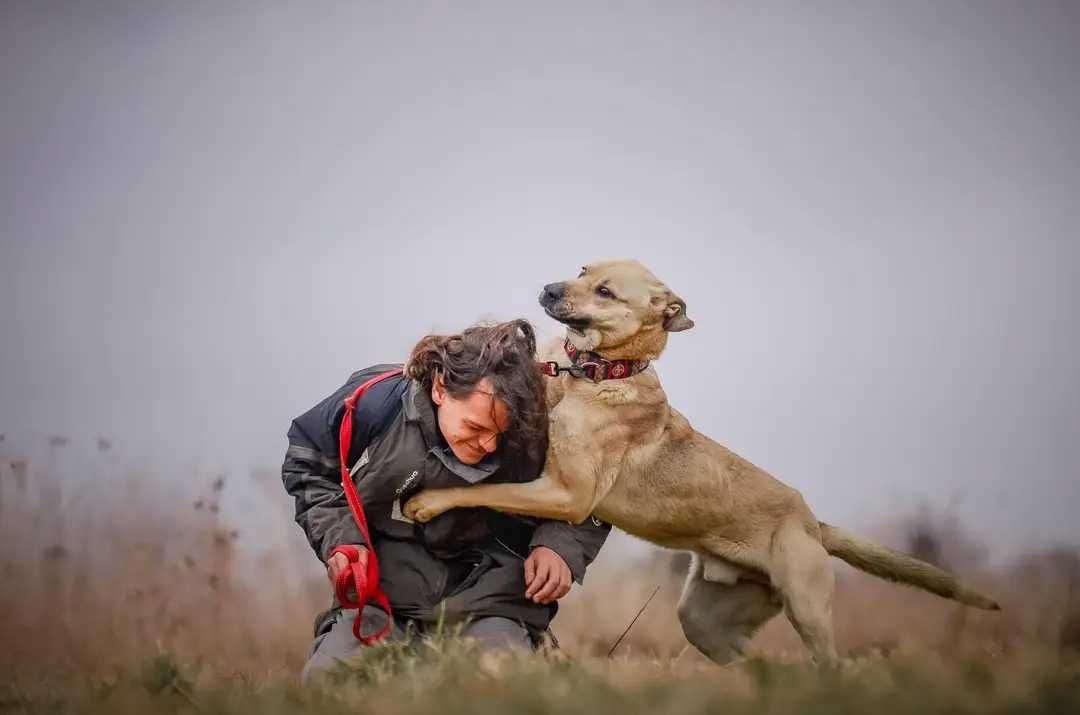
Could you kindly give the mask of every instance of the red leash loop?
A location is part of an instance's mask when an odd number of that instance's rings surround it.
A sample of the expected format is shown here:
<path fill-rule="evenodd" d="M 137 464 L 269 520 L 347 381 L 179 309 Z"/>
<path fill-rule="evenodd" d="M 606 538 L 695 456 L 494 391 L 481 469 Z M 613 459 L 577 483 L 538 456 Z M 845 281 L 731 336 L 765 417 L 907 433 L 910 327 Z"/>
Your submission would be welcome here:
<path fill-rule="evenodd" d="M 366 569 L 360 566 L 360 551 L 356 546 L 342 545 L 335 548 L 330 555 L 341 553 L 349 560 L 349 568 L 340 572 L 335 582 L 335 593 L 340 604 L 347 609 L 358 609 L 353 625 L 353 635 L 365 645 L 371 645 L 384 639 L 390 632 L 393 622 L 390 604 L 385 594 L 379 586 L 379 567 L 370 536 L 366 516 L 350 474 L 347 460 L 352 438 L 353 415 L 357 402 L 367 389 L 385 379 L 403 374 L 400 368 L 379 375 L 360 385 L 344 402 L 345 411 L 342 419 L 339 438 L 339 452 L 342 484 L 350 510 L 368 548 Z M 388 616 L 386 625 L 377 633 L 364 636 L 361 631 L 361 614 L 363 607 L 370 601 L 382 608 Z"/>

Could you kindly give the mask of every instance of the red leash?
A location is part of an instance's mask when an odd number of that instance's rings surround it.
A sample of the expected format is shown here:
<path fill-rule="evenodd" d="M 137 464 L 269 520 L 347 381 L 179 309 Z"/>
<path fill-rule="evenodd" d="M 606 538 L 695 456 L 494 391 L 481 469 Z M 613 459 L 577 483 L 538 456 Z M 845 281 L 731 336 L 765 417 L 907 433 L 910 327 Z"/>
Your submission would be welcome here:
<path fill-rule="evenodd" d="M 379 567 L 372 543 L 364 510 L 349 471 L 347 460 L 352 437 L 353 415 L 356 404 L 368 388 L 388 378 L 403 374 L 400 368 L 379 375 L 360 385 L 344 402 L 345 410 L 340 427 L 339 450 L 343 489 L 354 519 L 368 547 L 366 570 L 362 568 L 359 562 L 360 551 L 356 546 L 344 545 L 336 547 L 330 554 L 343 553 L 349 561 L 349 567 L 339 573 L 335 583 L 336 596 L 342 607 L 348 609 L 358 609 L 353 625 L 353 635 L 365 645 L 371 645 L 384 639 L 390 632 L 393 622 L 392 611 L 387 597 L 379 585 Z M 368 601 L 380 606 L 388 616 L 387 622 L 383 629 L 372 635 L 361 635 L 361 612 Z M 351 598 L 350 586 L 355 589 L 356 599 Z"/>

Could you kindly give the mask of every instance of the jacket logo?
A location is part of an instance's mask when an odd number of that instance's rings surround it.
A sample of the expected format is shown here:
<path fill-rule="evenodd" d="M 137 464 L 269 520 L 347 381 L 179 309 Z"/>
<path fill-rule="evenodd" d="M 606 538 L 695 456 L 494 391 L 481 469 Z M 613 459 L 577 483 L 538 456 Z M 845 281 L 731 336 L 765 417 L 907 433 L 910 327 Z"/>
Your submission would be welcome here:
<path fill-rule="evenodd" d="M 418 470 L 414 470 L 395 491 L 395 496 L 400 497 L 416 480 L 419 475 Z"/>
<path fill-rule="evenodd" d="M 415 483 L 419 475 L 419 471 L 415 469 L 395 491 L 395 496 L 399 498 L 395 498 L 392 503 L 391 510 L 391 518 L 394 520 L 414 524 L 414 520 L 409 518 L 402 513 L 400 498 L 405 491 L 413 484 Z"/>

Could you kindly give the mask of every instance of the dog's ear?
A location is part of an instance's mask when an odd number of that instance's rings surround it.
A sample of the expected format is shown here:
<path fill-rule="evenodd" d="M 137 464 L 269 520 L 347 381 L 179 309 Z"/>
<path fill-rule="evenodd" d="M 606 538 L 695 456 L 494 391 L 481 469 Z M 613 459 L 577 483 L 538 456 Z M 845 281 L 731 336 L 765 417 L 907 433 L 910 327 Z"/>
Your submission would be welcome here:
<path fill-rule="evenodd" d="M 694 321 L 689 318 L 686 314 L 686 303 L 679 297 L 671 294 L 667 306 L 664 311 L 663 328 L 669 332 L 677 332 L 687 330 L 694 326 Z"/>

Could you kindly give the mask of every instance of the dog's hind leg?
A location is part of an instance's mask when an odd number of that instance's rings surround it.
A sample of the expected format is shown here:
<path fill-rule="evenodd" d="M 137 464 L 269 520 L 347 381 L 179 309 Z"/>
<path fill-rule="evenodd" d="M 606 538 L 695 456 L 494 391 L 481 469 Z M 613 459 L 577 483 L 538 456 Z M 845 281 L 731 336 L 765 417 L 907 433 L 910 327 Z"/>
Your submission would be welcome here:
<path fill-rule="evenodd" d="M 722 582 L 706 580 L 707 569 L 702 557 L 694 553 L 678 607 L 678 616 L 687 640 L 705 655 L 718 664 L 723 665 L 745 655 L 753 635 L 764 623 L 780 612 L 781 604 L 774 591 L 767 585 L 751 581 L 738 581 L 736 568 L 729 571 L 735 576 Z"/>
<path fill-rule="evenodd" d="M 789 522 L 780 528 L 773 541 L 770 576 L 782 595 L 785 613 L 817 662 L 833 662 L 837 659 L 832 620 L 832 604 L 834 589 L 834 575 L 828 554 L 820 542 L 798 523 Z"/>

